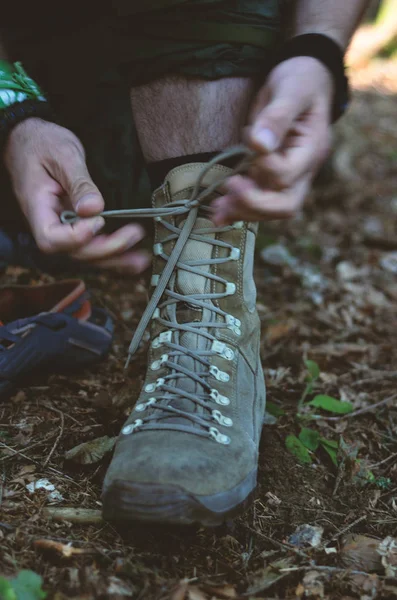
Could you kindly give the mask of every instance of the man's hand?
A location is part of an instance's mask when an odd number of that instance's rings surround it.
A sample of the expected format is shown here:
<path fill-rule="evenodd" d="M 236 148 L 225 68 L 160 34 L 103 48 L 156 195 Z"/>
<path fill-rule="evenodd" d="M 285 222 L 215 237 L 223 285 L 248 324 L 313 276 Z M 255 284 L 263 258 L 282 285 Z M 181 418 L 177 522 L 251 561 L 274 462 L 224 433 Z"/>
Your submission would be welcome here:
<path fill-rule="evenodd" d="M 245 132 L 245 141 L 258 155 L 247 176 L 233 176 L 226 182 L 227 194 L 213 203 L 215 213 L 213 220 L 218 225 L 229 224 L 237 220 L 254 221 L 289 218 L 299 211 L 310 188 L 313 178 L 328 152 L 330 143 L 330 116 L 333 93 L 332 77 L 324 65 L 312 57 L 296 57 L 283 62 L 272 70 L 266 82 L 257 95 L 250 117 L 250 123 Z"/>
<path fill-rule="evenodd" d="M 104 208 L 104 201 L 98 189 L 92 181 L 86 166 L 84 150 L 78 138 L 70 131 L 55 124 L 34 118 L 25 121 L 16 126 L 11 133 L 5 149 L 4 160 L 11 177 L 15 193 L 24 214 L 28 221 L 37 244 L 44 253 L 66 252 L 74 259 L 88 262 L 93 266 L 139 273 L 148 266 L 149 259 L 145 252 L 129 251 L 144 235 L 143 229 L 137 224 L 126 225 L 111 235 L 96 235 L 104 225 L 104 219 L 98 215 Z M 84 217 L 73 225 L 60 223 L 60 214 L 65 210 L 75 210 L 79 216 Z"/>

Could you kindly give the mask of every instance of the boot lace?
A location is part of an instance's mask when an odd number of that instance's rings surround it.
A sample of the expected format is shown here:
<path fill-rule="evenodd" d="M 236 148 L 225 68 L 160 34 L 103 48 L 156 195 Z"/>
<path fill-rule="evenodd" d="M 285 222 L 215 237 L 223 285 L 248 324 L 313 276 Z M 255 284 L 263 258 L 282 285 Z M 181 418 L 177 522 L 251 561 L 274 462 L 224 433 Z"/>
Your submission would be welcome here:
<path fill-rule="evenodd" d="M 125 218 L 137 218 L 152 217 L 170 233 L 160 244 L 154 244 L 154 254 L 164 262 L 164 268 L 160 276 L 154 280 L 154 291 L 136 329 L 129 347 L 126 368 L 137 350 L 151 320 L 155 319 L 165 330 L 152 341 L 152 348 L 163 347 L 164 351 L 160 359 L 152 362 L 148 367 L 153 371 L 165 368 L 167 374 L 143 389 L 150 395 L 149 399 L 136 405 L 133 411 L 146 414 L 124 427 L 122 433 L 126 435 L 141 430 L 177 430 L 211 438 L 222 444 L 230 444 L 230 438 L 219 431 L 216 424 L 230 428 L 233 424 L 232 419 L 224 416 L 214 405 L 225 406 L 230 403 L 229 399 L 218 392 L 210 383 L 210 378 L 227 383 L 229 375 L 211 364 L 211 357 L 220 356 L 229 361 L 234 361 L 235 351 L 215 336 L 215 330 L 228 328 L 240 336 L 240 321 L 212 302 L 234 294 L 236 290 L 236 285 L 211 272 L 211 267 L 240 259 L 240 250 L 214 236 L 241 227 L 243 223 L 236 223 L 231 226 L 194 228 L 199 213 L 208 217 L 212 209 L 203 204 L 223 182 L 232 175 L 246 171 L 255 153 L 242 146 L 236 146 L 219 154 L 203 168 L 194 186 L 190 198 L 174 201 L 161 208 L 118 210 L 105 211 L 100 214 L 104 217 Z M 181 294 L 169 285 L 175 270 L 196 275 L 221 285 L 223 291 L 217 292 Z M 209 244 L 216 248 L 228 249 L 229 253 L 227 257 L 216 257 L 217 252 L 211 252 L 214 257 L 195 260 L 184 260 L 181 255 L 188 240 Z M 239 156 L 243 157 L 234 169 L 207 187 L 201 187 L 204 177 L 212 167 L 227 159 Z M 181 303 L 202 311 L 202 320 L 195 322 L 178 322 L 176 312 Z M 205 349 L 187 347 L 181 344 L 181 336 L 188 333 L 197 335 L 206 340 Z M 61 216 L 62 222 L 72 224 L 80 218 L 73 212 L 66 211 Z M 163 249 L 167 242 L 173 242 L 174 246 L 169 256 Z M 180 359 L 187 356 L 192 359 L 190 368 L 185 366 Z M 188 380 L 194 383 L 194 391 L 189 390 L 183 385 Z M 181 227 L 167 221 L 172 217 L 178 217 Z M 189 411 L 181 407 L 181 400 L 189 401 Z"/>

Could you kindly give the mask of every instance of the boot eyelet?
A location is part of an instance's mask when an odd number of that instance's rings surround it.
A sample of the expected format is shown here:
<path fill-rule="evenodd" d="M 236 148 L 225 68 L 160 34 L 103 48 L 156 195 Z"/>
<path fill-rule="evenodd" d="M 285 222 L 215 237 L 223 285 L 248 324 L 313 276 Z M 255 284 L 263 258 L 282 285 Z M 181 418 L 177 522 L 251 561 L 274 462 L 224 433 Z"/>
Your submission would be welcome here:
<path fill-rule="evenodd" d="M 141 419 L 137 419 L 134 423 L 127 425 L 124 428 L 123 426 L 122 433 L 124 435 L 128 435 L 132 433 L 139 427 L 143 425 L 143 421 Z"/>
<path fill-rule="evenodd" d="M 154 256 L 159 256 L 163 254 L 163 245 L 160 243 L 155 243 L 153 247 L 153 252 Z"/>
<path fill-rule="evenodd" d="M 165 379 L 163 378 L 158 378 L 156 382 L 157 383 L 147 384 L 145 387 L 144 391 L 148 393 L 151 393 L 153 392 L 158 388 L 165 384 Z"/>
<path fill-rule="evenodd" d="M 160 357 L 162 358 L 159 360 L 154 361 L 151 365 L 151 370 L 159 370 L 168 360 L 168 354 L 164 354 Z"/>
<path fill-rule="evenodd" d="M 215 409 L 212 413 L 213 418 L 220 424 L 227 427 L 231 427 L 233 424 L 232 418 L 226 417 L 219 411 Z"/>
<path fill-rule="evenodd" d="M 229 258 L 231 260 L 236 261 L 240 259 L 240 249 L 236 247 L 233 247 L 231 250 Z"/>
<path fill-rule="evenodd" d="M 209 370 L 210 374 L 214 376 L 217 380 L 225 383 L 229 382 L 230 378 L 229 374 L 223 371 L 222 371 L 217 367 L 212 365 Z"/>
<path fill-rule="evenodd" d="M 231 439 L 226 435 L 220 433 L 218 429 L 214 427 L 210 427 L 209 430 L 209 435 L 217 442 L 221 444 L 226 445 L 230 444 Z"/>
<path fill-rule="evenodd" d="M 153 340 L 152 344 L 152 348 L 157 348 L 164 344 L 164 343 L 168 343 L 172 341 L 172 331 L 168 331 L 162 332 L 158 337 Z"/>
<path fill-rule="evenodd" d="M 222 395 L 215 389 L 211 389 L 210 396 L 217 404 L 224 406 L 230 405 L 230 401 L 228 397 Z"/>
<path fill-rule="evenodd" d="M 135 406 L 135 410 L 139 412 L 145 411 L 149 406 L 153 406 L 156 402 L 158 400 L 154 397 L 152 397 L 145 403 L 141 403 Z"/>
<path fill-rule="evenodd" d="M 241 335 L 241 331 L 240 327 L 241 325 L 241 321 L 233 316 L 229 314 L 228 313 L 225 317 L 228 328 L 229 329 L 234 333 L 239 336 Z"/>
<path fill-rule="evenodd" d="M 225 295 L 230 296 L 230 295 L 234 295 L 236 292 L 236 286 L 234 283 L 228 282 L 226 285 Z"/>
<path fill-rule="evenodd" d="M 219 355 L 227 360 L 233 360 L 235 355 L 233 350 L 223 343 L 218 340 L 214 340 L 211 347 L 211 351 Z"/>
<path fill-rule="evenodd" d="M 239 222 L 235 222 L 232 226 L 234 229 L 239 230 L 243 228 L 244 226 L 244 222 L 242 221 L 237 221 Z"/>

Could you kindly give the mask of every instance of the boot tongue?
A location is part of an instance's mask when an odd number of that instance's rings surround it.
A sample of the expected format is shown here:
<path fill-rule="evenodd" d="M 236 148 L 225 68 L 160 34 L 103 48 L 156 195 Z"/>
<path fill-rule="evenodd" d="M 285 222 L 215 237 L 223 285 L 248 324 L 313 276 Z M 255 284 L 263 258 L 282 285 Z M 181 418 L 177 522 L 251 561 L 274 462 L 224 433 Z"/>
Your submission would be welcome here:
<path fill-rule="evenodd" d="M 203 275 L 191 273 L 182 269 L 177 269 L 170 285 L 180 294 L 186 296 L 186 301 L 177 303 L 176 318 L 179 323 L 188 323 L 204 321 L 209 322 L 212 316 L 211 311 L 195 306 L 188 296 L 210 293 L 211 281 L 203 274 L 211 272 L 211 265 L 205 264 L 196 267 Z M 206 164 L 189 164 L 171 171 L 166 180 L 173 200 L 179 197 L 182 191 L 185 199 L 190 197 L 195 183 L 199 174 Z M 180 262 L 187 263 L 197 261 L 210 262 L 214 249 L 213 245 L 203 240 L 188 239 L 180 257 Z M 195 351 L 209 349 L 210 341 L 200 335 L 189 332 L 179 332 L 179 344 L 187 349 Z M 199 213 L 193 228 L 192 233 L 198 230 L 203 231 L 197 235 L 208 240 L 215 239 L 215 233 L 205 233 L 206 229 L 214 228 L 212 221 Z M 171 406 L 190 413 L 203 413 L 203 409 L 190 400 L 183 398 L 179 398 L 171 401 Z M 176 381 L 176 385 L 193 394 L 203 394 L 203 388 L 187 376 Z M 204 187 L 228 174 L 229 169 L 219 166 L 210 170 L 203 182 Z M 203 370 L 202 365 L 186 354 L 181 356 L 177 359 L 179 364 L 191 371 L 199 372 Z M 191 424 L 185 417 L 168 417 L 169 422 Z M 182 228 L 185 221 L 178 222 L 178 227 Z"/>

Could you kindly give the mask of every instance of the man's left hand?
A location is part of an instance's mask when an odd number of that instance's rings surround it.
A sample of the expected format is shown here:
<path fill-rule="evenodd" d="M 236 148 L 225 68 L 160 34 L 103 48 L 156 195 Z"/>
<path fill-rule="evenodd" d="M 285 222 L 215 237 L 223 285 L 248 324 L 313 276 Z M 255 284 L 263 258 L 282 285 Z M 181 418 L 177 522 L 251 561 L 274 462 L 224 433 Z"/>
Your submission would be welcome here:
<path fill-rule="evenodd" d="M 265 84 L 256 96 L 250 118 L 250 123 L 245 132 L 245 143 L 258 153 L 247 176 L 235 175 L 226 182 L 227 194 L 213 202 L 214 213 L 213 220 L 218 225 L 229 224 L 239 220 L 255 221 L 290 218 L 299 211 L 310 188 L 313 178 L 329 151 L 331 134 L 330 117 L 333 94 L 333 81 L 328 69 L 317 60 L 310 57 L 295 57 L 281 63 L 272 70 Z"/>

